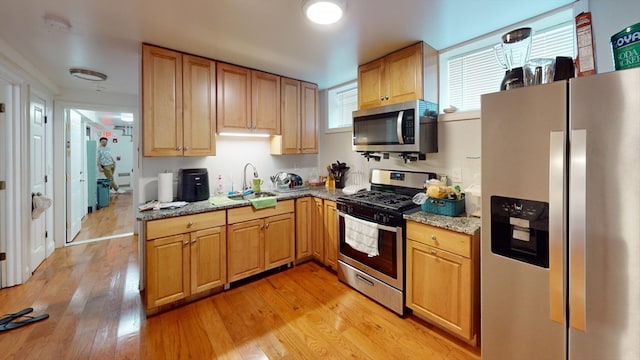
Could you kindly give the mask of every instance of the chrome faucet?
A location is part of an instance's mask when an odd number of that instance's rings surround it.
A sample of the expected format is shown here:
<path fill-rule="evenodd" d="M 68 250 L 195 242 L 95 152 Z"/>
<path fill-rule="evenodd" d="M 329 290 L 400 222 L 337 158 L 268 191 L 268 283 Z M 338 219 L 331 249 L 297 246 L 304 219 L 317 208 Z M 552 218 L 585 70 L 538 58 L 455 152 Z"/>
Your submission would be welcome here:
<path fill-rule="evenodd" d="M 246 180 L 246 171 L 248 166 L 251 166 L 253 169 L 253 174 L 254 178 L 258 178 L 259 176 L 255 166 L 251 163 L 246 163 L 243 170 L 243 187 L 242 189 L 243 191 L 248 189 L 252 186 L 248 186 Z"/>

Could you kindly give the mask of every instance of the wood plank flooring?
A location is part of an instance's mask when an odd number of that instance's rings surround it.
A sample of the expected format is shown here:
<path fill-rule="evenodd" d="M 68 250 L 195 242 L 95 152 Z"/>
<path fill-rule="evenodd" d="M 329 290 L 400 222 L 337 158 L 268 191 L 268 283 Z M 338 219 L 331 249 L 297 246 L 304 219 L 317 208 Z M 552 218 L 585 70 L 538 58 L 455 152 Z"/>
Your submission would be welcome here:
<path fill-rule="evenodd" d="M 411 316 L 403 319 L 339 282 L 335 274 L 312 261 L 254 280 L 201 300 L 146 319 L 138 287 L 139 276 L 136 237 L 130 236 L 57 249 L 25 284 L 0 290 L 0 314 L 12 313 L 27 307 L 34 307 L 33 315 L 48 313 L 51 318 L 13 330 L 0 332 L 0 359 L 325 359 L 447 359 L 458 360 L 479 359 L 479 349 L 471 347 Z"/>
<path fill-rule="evenodd" d="M 79 233 L 75 237 L 73 241 L 77 242 L 119 234 L 130 233 L 134 232 L 135 218 L 131 192 L 110 194 L 110 201 L 109 206 L 94 211 L 88 214 L 82 222 L 82 227 Z"/>

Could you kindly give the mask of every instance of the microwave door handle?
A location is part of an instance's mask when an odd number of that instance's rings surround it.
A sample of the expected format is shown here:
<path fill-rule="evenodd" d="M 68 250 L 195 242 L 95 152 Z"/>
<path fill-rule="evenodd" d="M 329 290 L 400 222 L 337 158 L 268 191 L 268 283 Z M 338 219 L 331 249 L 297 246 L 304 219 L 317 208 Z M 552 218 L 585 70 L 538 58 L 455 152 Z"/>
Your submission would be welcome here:
<path fill-rule="evenodd" d="M 404 119 L 403 115 L 404 111 L 399 111 L 397 119 L 397 135 L 398 143 L 400 144 L 404 144 L 403 139 L 402 133 L 403 127 L 403 119 Z"/>

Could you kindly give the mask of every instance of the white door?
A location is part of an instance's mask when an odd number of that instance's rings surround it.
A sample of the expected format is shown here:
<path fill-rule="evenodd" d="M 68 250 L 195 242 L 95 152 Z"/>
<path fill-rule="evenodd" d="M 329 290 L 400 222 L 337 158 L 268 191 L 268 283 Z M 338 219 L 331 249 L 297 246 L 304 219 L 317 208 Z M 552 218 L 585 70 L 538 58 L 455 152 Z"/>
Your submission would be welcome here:
<path fill-rule="evenodd" d="M 80 114 L 73 110 L 65 109 L 65 116 L 68 126 L 66 126 L 67 131 L 66 135 L 67 143 L 66 155 L 67 173 L 66 180 L 67 178 L 67 218 L 68 224 L 66 241 L 71 242 L 81 229 L 82 224 L 83 210 L 86 202 L 84 198 L 86 181 L 85 162 L 82 158 L 83 135 L 82 118 Z"/>
<path fill-rule="evenodd" d="M 32 193 L 40 193 L 46 196 L 46 181 L 45 177 L 46 173 L 45 169 L 46 161 L 45 153 L 46 145 L 45 137 L 46 133 L 45 114 L 46 114 L 45 101 L 32 94 L 30 110 L 30 126 L 31 130 L 30 159 L 31 170 L 30 168 L 31 188 Z M 46 244 L 46 213 L 49 211 L 45 211 L 39 218 L 32 220 L 30 250 L 30 271 L 33 272 L 45 258 Z"/>
<path fill-rule="evenodd" d="M 6 215 L 5 211 L 6 205 L 5 187 L 6 175 L 6 163 L 5 158 L 7 151 L 6 145 L 7 143 L 6 139 L 0 138 L 0 253 L 6 253 L 7 244 L 6 241 Z M 7 136 L 6 122 L 6 118 L 4 110 L 0 111 L 0 133 L 3 136 Z M 0 261 L 0 288 L 4 287 L 6 282 L 5 278 L 3 276 L 4 268 L 6 265 L 6 261 Z M 0 90 L 0 107 L 4 108 L 6 101 L 2 90 Z M 5 85 L 0 83 L 1 88 L 4 89 Z"/>

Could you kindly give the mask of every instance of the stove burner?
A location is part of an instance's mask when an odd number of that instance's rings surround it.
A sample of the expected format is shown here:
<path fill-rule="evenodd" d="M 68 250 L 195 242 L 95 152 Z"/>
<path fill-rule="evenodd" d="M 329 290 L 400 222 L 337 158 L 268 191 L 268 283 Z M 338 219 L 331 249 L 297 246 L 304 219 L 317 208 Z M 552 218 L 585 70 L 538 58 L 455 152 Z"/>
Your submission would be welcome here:
<path fill-rule="evenodd" d="M 412 202 L 412 197 L 405 195 L 393 193 L 377 191 L 368 191 L 340 197 L 339 199 L 346 203 L 357 203 L 366 205 L 377 206 L 400 212 L 405 210 L 418 206 Z"/>

